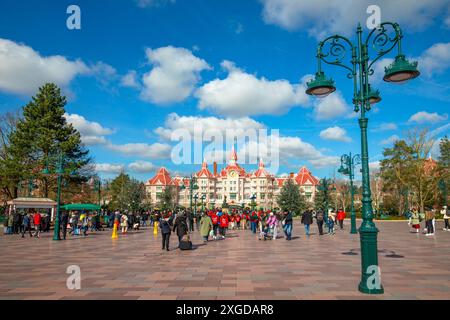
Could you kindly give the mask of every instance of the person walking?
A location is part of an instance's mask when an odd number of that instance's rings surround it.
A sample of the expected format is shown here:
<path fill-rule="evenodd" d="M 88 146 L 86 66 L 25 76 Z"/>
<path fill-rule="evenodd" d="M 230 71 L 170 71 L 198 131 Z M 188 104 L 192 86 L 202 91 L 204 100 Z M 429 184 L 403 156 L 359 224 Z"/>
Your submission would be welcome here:
<path fill-rule="evenodd" d="M 186 220 L 186 216 L 184 213 L 180 213 L 179 216 L 178 214 L 173 225 L 173 232 L 177 232 L 176 233 L 178 237 L 179 243 L 180 244 L 184 236 L 187 235 L 188 231 L 187 221 Z"/>
<path fill-rule="evenodd" d="M 304 224 L 305 228 L 305 232 L 308 237 L 310 234 L 310 226 L 313 222 L 312 210 L 308 210 L 304 212 L 301 219 L 302 224 Z"/>
<path fill-rule="evenodd" d="M 433 219 L 435 218 L 435 214 L 433 210 L 431 208 L 427 208 L 425 212 L 426 225 L 427 231 L 426 236 L 430 236 L 434 235 Z"/>
<path fill-rule="evenodd" d="M 172 226 L 172 219 L 169 215 L 165 214 L 164 217 L 160 219 L 160 221 L 159 226 L 161 230 L 162 240 L 162 250 L 166 249 L 166 251 L 169 251 L 169 244 Z"/>
<path fill-rule="evenodd" d="M 444 222 L 444 226 L 443 230 L 446 231 L 450 231 L 450 226 L 449 222 L 450 216 L 450 212 L 447 208 L 447 206 L 443 206 L 443 210 L 442 208 L 441 213 L 443 216 Z"/>
<path fill-rule="evenodd" d="M 411 211 L 411 216 L 410 216 L 408 224 L 413 228 L 413 233 L 419 233 L 420 231 L 420 223 L 419 212 L 416 210 L 418 209 L 413 208 Z"/>
<path fill-rule="evenodd" d="M 27 231 L 29 232 L 30 237 L 32 237 L 31 228 L 31 219 L 29 215 L 27 214 L 25 214 L 22 220 L 22 238 L 24 238 Z"/>
<path fill-rule="evenodd" d="M 216 240 L 218 236 L 219 221 L 219 217 L 217 215 L 215 211 L 214 210 L 211 214 L 211 219 L 213 226 L 213 239 Z"/>
<path fill-rule="evenodd" d="M 343 230 L 343 226 L 344 220 L 346 216 L 346 214 L 344 210 L 342 209 L 340 209 L 337 214 L 337 217 L 336 218 L 339 224 L 341 230 Z"/>
<path fill-rule="evenodd" d="M 275 214 L 271 211 L 270 210 L 269 217 L 266 222 L 268 226 L 269 230 L 269 234 L 271 235 L 273 241 L 274 240 L 276 239 L 276 231 L 275 231 L 277 227 L 277 218 Z"/>
<path fill-rule="evenodd" d="M 66 240 L 67 231 L 67 227 L 69 220 L 68 212 L 66 211 L 64 211 L 61 215 L 61 221 L 60 225 L 62 229 L 62 232 L 63 240 Z"/>
<path fill-rule="evenodd" d="M 190 211 L 189 210 L 187 214 L 187 218 L 189 225 L 189 232 L 193 232 L 194 230 L 194 214 Z"/>
<path fill-rule="evenodd" d="M 223 213 L 220 217 L 219 222 L 220 238 L 225 239 L 227 230 L 229 225 L 229 218 L 227 213 Z"/>
<path fill-rule="evenodd" d="M 200 233 L 203 238 L 204 242 L 208 242 L 209 235 L 211 231 L 212 229 L 213 231 L 213 224 L 211 219 L 207 214 L 203 213 L 200 222 Z"/>
<path fill-rule="evenodd" d="M 128 230 L 128 218 L 126 214 L 122 214 L 122 216 L 120 217 L 122 232 L 122 234 L 126 234 Z"/>
<path fill-rule="evenodd" d="M 251 231 L 255 234 L 256 234 L 257 227 L 259 219 L 258 218 L 258 214 L 254 211 L 253 211 L 250 218 Z"/>
<path fill-rule="evenodd" d="M 35 229 L 34 237 L 40 238 L 41 224 L 42 217 L 41 214 L 38 212 L 36 212 L 33 217 L 33 221 Z"/>
<path fill-rule="evenodd" d="M 331 211 L 329 215 L 328 222 L 328 233 L 329 235 L 333 235 L 335 234 L 334 223 L 334 219 L 332 215 L 334 213 Z"/>
<path fill-rule="evenodd" d="M 284 218 L 282 222 L 283 228 L 286 238 L 286 240 L 290 241 L 292 239 L 293 219 L 292 214 L 290 211 L 284 213 Z"/>
<path fill-rule="evenodd" d="M 7 220 L 7 233 L 5 234 L 13 234 L 14 217 L 14 215 L 10 213 Z"/>
<path fill-rule="evenodd" d="M 323 210 L 319 209 L 316 213 L 316 220 L 319 232 L 319 235 L 323 235 L 323 230 L 324 218 L 324 214 Z"/>

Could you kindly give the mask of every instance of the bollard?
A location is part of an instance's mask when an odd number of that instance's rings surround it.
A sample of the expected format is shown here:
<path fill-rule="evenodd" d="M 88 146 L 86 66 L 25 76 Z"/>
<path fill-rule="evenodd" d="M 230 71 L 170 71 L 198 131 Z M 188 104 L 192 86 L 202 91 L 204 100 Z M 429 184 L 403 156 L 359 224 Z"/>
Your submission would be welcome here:
<path fill-rule="evenodd" d="M 156 237 L 158 234 L 158 232 L 159 222 L 157 221 L 154 222 L 154 228 L 153 233 Z"/>
<path fill-rule="evenodd" d="M 119 225 L 118 221 L 115 221 L 114 224 L 113 228 L 112 239 L 117 239 L 118 237 L 118 223 Z"/>

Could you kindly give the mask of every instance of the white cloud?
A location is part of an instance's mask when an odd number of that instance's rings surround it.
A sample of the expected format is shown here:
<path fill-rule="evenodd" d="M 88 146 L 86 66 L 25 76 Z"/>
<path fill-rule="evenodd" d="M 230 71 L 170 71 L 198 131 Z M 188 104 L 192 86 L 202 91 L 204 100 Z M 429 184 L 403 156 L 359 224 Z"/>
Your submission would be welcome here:
<path fill-rule="evenodd" d="M 398 128 L 397 124 L 393 123 L 382 123 L 376 127 L 371 131 L 375 132 L 379 132 L 390 131 L 397 130 Z"/>
<path fill-rule="evenodd" d="M 131 143 L 120 145 L 113 144 L 109 141 L 105 146 L 110 150 L 124 154 L 129 156 L 133 156 L 146 157 L 152 159 L 168 159 L 170 156 L 171 146 L 167 144 L 156 143 L 152 144 L 140 143 Z"/>
<path fill-rule="evenodd" d="M 72 61 L 61 55 L 43 56 L 32 48 L 24 44 L 5 39 L 0 38 L 0 91 L 22 95 L 34 95 L 40 87 L 46 83 L 55 83 L 64 90 L 66 94 L 70 94 L 69 84 L 78 76 L 93 76 L 104 88 L 117 78 L 117 73 L 115 68 L 101 61 L 95 63 L 88 66 L 82 60 L 78 59 Z"/>
<path fill-rule="evenodd" d="M 68 89 L 69 84 L 76 76 L 89 73 L 90 69 L 80 60 L 71 61 L 60 55 L 46 56 L 41 56 L 39 52 L 35 51 L 31 47 L 5 39 L 0 38 L 0 91 L 17 94 L 33 95 L 39 87 L 48 82 L 52 82 L 65 89 Z"/>
<path fill-rule="evenodd" d="M 447 120 L 449 115 L 445 114 L 441 115 L 436 112 L 432 113 L 431 113 L 424 111 L 420 111 L 422 112 L 418 112 L 410 117 L 408 121 L 408 122 L 413 123 L 413 122 L 421 124 L 428 123 L 434 123 Z"/>
<path fill-rule="evenodd" d="M 436 74 L 444 73 L 450 66 L 450 42 L 448 43 L 437 43 L 432 46 L 422 53 L 418 60 L 419 60 L 419 69 L 424 75 L 429 76 Z"/>
<path fill-rule="evenodd" d="M 162 140 L 170 140 L 172 132 L 176 130 L 183 129 L 187 130 L 194 137 L 194 128 L 202 128 L 203 132 L 211 130 L 217 130 L 223 133 L 228 129 L 235 129 L 239 128 L 248 129 L 254 129 L 256 130 L 265 128 L 264 124 L 247 117 L 234 119 L 228 118 L 207 117 L 191 116 L 180 116 L 175 113 L 171 113 L 166 118 L 164 127 L 159 127 L 153 131 L 159 135 Z"/>
<path fill-rule="evenodd" d="M 347 136 L 347 134 L 346 130 L 340 127 L 336 126 L 334 126 L 326 129 L 320 132 L 320 137 L 325 140 L 339 141 L 344 142 L 351 142 L 352 140 L 351 138 Z"/>
<path fill-rule="evenodd" d="M 369 16 L 366 12 L 368 6 L 374 4 L 380 6 L 383 21 L 396 21 L 406 30 L 422 30 L 434 22 L 434 18 L 440 15 L 448 2 L 447 0 L 424 0 L 420 1 L 402 0 L 380 0 L 375 3 L 371 0 L 361 0 L 357 1 L 349 0 L 317 0 L 313 1 L 295 0 L 260 0 L 263 4 L 263 18 L 266 23 L 277 25 L 288 30 L 306 30 L 312 36 L 319 38 L 333 34 L 340 34 L 349 35 L 354 33 L 358 22 L 365 22 Z"/>
<path fill-rule="evenodd" d="M 397 135 L 393 135 L 385 139 L 380 142 L 381 145 L 389 145 L 394 143 L 399 140 L 400 140 L 400 137 Z"/>
<path fill-rule="evenodd" d="M 65 113 L 64 116 L 66 118 L 67 122 L 72 124 L 75 129 L 81 133 L 82 142 L 86 145 L 92 145 L 105 144 L 106 140 L 104 136 L 112 134 L 114 131 L 108 128 L 105 128 L 96 122 L 92 122 L 87 120 L 82 116 L 77 114 L 71 114 Z"/>
<path fill-rule="evenodd" d="M 124 168 L 124 165 L 103 163 L 99 163 L 101 164 L 95 164 L 95 169 L 97 172 L 108 173 L 117 173 L 115 174 L 122 172 Z"/>
<path fill-rule="evenodd" d="M 152 172 L 156 170 L 157 166 L 156 166 L 150 162 L 142 161 L 135 161 L 137 162 L 130 163 L 128 166 L 129 169 L 134 172 L 139 173 L 147 173 Z"/>
<path fill-rule="evenodd" d="M 340 162 L 340 158 L 336 156 L 323 156 L 323 157 L 316 159 L 312 159 L 308 161 L 316 168 L 334 167 L 338 166 Z"/>
<path fill-rule="evenodd" d="M 141 83 L 140 85 L 139 81 L 137 77 L 137 74 L 135 70 L 130 70 L 126 75 L 122 76 L 121 81 L 121 85 L 125 87 L 135 88 L 136 89 L 140 89 L 141 87 Z"/>
<path fill-rule="evenodd" d="M 193 55 L 190 50 L 183 48 L 176 48 L 172 46 L 169 46 L 156 49 L 146 49 L 146 54 L 150 63 L 154 66 L 152 70 L 143 76 L 143 88 L 141 92 L 141 99 L 158 104 L 167 104 L 181 102 L 190 96 L 199 80 L 201 71 L 211 69 L 205 60 L 199 58 Z"/>
<path fill-rule="evenodd" d="M 251 115 L 272 114 L 282 114 L 287 112 L 290 108 L 307 104 L 309 100 L 305 92 L 305 84 L 292 84 L 285 80 L 276 80 L 272 81 L 263 77 L 259 78 L 254 75 L 245 72 L 235 66 L 234 63 L 225 60 L 220 65 L 229 73 L 225 79 L 215 79 L 205 84 L 196 91 L 195 95 L 199 100 L 199 109 L 208 109 L 218 114 L 227 116 L 238 117 Z"/>
<path fill-rule="evenodd" d="M 320 99 L 316 99 L 314 106 L 314 113 L 315 119 L 319 121 L 324 120 L 329 120 L 341 117 L 353 117 L 357 115 L 353 110 L 351 106 L 347 104 L 340 91 L 337 91 L 324 98 Z"/>

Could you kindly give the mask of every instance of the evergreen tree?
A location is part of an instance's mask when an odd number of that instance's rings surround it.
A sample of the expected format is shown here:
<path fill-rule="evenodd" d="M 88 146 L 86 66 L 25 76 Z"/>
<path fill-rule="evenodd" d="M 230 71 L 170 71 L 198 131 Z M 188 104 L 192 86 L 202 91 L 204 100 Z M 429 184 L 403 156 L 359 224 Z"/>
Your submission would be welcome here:
<path fill-rule="evenodd" d="M 174 197 L 174 189 L 170 186 L 166 186 L 164 189 L 163 193 L 161 195 L 161 206 L 163 210 L 168 210 L 173 209 L 175 204 Z"/>
<path fill-rule="evenodd" d="M 299 186 L 291 179 L 288 179 L 281 189 L 280 193 L 277 198 L 277 201 L 283 211 L 291 211 L 294 215 L 298 215 L 302 213 L 302 212 L 306 207 L 306 202 L 304 196 L 300 192 Z"/>
<path fill-rule="evenodd" d="M 85 169 L 92 161 L 81 141 L 80 133 L 69 124 L 64 116 L 65 112 L 66 98 L 62 96 L 59 88 L 54 84 L 45 84 L 23 109 L 23 117 L 18 121 L 16 130 L 12 132 L 9 138 L 9 156 L 5 163 L 6 168 L 11 177 L 17 181 L 21 181 L 25 179 L 36 179 L 44 197 L 48 197 L 50 191 L 56 191 L 56 178 L 42 175 L 42 169 L 47 166 L 51 172 L 56 172 L 56 165 L 59 154 L 64 155 L 64 167 L 66 175 L 66 179 L 70 178 L 70 173 L 74 171 L 82 172 L 87 175 L 93 172 Z"/>

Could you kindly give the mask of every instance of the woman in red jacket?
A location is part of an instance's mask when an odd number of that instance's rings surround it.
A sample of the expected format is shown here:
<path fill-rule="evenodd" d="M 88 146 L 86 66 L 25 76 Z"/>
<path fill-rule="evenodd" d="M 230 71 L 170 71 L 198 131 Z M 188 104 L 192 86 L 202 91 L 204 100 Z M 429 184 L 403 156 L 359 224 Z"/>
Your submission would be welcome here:
<path fill-rule="evenodd" d="M 227 213 L 225 213 L 221 215 L 219 225 L 221 238 L 224 239 L 225 239 L 226 230 L 228 229 L 229 222 L 229 218 Z"/>
<path fill-rule="evenodd" d="M 35 230 L 34 236 L 38 238 L 39 238 L 41 229 L 41 226 L 42 218 L 39 212 L 37 212 L 33 215 L 33 219 Z"/>
<path fill-rule="evenodd" d="M 219 221 L 219 217 L 217 215 L 215 211 L 213 211 L 210 216 L 213 224 L 213 239 L 216 240 L 218 235 Z"/>
<path fill-rule="evenodd" d="M 345 210 L 340 209 L 337 214 L 337 219 L 339 223 L 340 228 L 342 231 L 343 227 L 343 223 L 346 215 L 344 211 Z"/>

